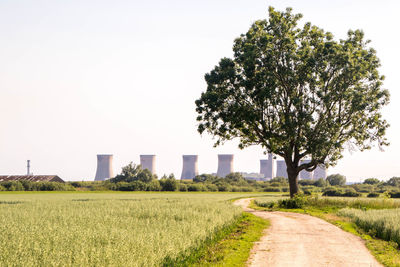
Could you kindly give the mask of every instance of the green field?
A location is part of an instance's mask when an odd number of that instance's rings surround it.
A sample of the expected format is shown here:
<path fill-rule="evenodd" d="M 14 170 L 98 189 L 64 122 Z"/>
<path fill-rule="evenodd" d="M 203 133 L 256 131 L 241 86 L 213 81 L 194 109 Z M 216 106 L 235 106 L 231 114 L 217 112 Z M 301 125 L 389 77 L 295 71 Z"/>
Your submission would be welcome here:
<path fill-rule="evenodd" d="M 1 193 L 0 198 L 0 266 L 144 266 L 156 266 L 161 264 L 166 257 L 172 259 L 188 254 L 218 230 L 233 223 L 241 213 L 241 209 L 232 205 L 228 200 L 251 194 L 247 193 L 15 193 Z"/>
<path fill-rule="evenodd" d="M 385 240 L 392 241 L 396 242 L 400 247 L 400 209 L 374 210 L 367 210 L 351 209 L 347 208 L 339 211 L 338 215 L 350 217 L 357 225 L 366 231 L 372 234 Z"/>

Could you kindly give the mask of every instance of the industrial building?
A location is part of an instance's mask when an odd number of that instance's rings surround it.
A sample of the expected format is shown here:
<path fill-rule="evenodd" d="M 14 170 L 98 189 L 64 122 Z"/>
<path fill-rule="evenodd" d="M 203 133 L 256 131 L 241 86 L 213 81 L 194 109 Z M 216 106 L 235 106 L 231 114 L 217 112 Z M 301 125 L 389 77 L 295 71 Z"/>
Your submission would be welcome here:
<path fill-rule="evenodd" d="M 156 170 L 155 171 L 156 157 L 155 155 L 140 155 L 140 164 L 143 170 L 144 169 L 148 169 L 153 174 L 155 174 Z"/>
<path fill-rule="evenodd" d="M 281 177 L 288 178 L 287 169 L 286 164 L 284 160 L 277 160 L 276 162 L 277 166 L 276 177 Z"/>
<path fill-rule="evenodd" d="M 95 177 L 95 181 L 103 181 L 114 177 L 112 167 L 113 155 L 107 154 L 99 154 L 101 155 L 97 155 L 97 168 Z"/>
<path fill-rule="evenodd" d="M 218 163 L 217 176 L 222 177 L 224 177 L 229 174 L 234 172 L 233 164 L 234 156 L 233 154 L 219 154 L 218 157 Z"/>
<path fill-rule="evenodd" d="M 300 173 L 299 179 L 308 180 L 312 180 L 313 178 L 313 172 L 310 172 L 306 170 L 302 170 Z M 306 164 L 311 162 L 311 160 L 303 160 L 302 159 L 301 164 Z"/>
<path fill-rule="evenodd" d="M 40 182 L 59 182 L 64 183 L 64 179 L 63 181 L 59 176 L 55 175 L 2 175 L 4 176 L 0 176 L 0 182 L 11 181 L 20 181 L 25 180 L 23 181 Z"/>
<path fill-rule="evenodd" d="M 198 155 L 183 155 L 183 164 L 181 178 L 182 180 L 187 179 L 192 179 L 199 174 L 198 171 Z"/>
<path fill-rule="evenodd" d="M 260 160 L 260 174 L 264 174 L 264 178 L 271 179 L 275 177 L 275 160 L 272 153 L 269 153 L 268 156 L 269 157 L 265 160 Z"/>
<path fill-rule="evenodd" d="M 326 179 L 327 177 L 327 171 L 325 166 L 324 165 L 320 165 L 314 170 L 313 179 L 316 180 L 321 179 L 319 178 Z"/>

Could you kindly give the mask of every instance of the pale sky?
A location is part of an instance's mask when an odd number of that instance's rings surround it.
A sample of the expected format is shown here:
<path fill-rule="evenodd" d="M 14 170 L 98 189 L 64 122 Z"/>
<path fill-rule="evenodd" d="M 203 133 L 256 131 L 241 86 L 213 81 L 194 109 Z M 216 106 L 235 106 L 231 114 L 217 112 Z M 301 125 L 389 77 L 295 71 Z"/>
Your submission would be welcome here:
<path fill-rule="evenodd" d="M 96 168 L 96 154 L 108 153 L 114 155 L 114 174 L 119 173 L 121 167 L 132 161 L 139 164 L 139 154 L 157 154 L 157 175 L 173 173 L 179 178 L 182 166 L 182 154 L 198 154 L 200 173 L 217 172 L 217 153 L 235 153 L 235 171 L 259 172 L 259 159 L 265 158 L 259 146 L 239 150 L 236 142 L 228 142 L 223 147 L 213 148 L 211 136 L 197 134 L 194 102 L 206 88 L 204 74 L 210 71 L 222 57 L 232 57 L 233 39 L 246 32 L 254 20 L 267 18 L 268 5 L 280 10 L 290 7 L 304 15 L 302 22 L 308 21 L 334 34 L 336 38 L 344 38 L 349 29 L 363 29 L 382 62 L 381 73 L 387 77 L 384 86 L 391 92 L 391 103 L 384 110 L 384 116 L 391 125 L 387 135 L 391 145 L 381 152 L 376 148 L 370 151 L 348 153 L 329 173 L 342 173 L 351 181 L 372 177 L 384 179 L 400 175 L 400 125 L 399 121 L 400 107 L 399 42 L 398 19 L 399 1 L 372 1 L 360 0 L 323 1 L 311 0 L 303 1 L 215 0 L 197 1 L 179 0 L 115 1 L 1 0 L 0 8 L 0 174 L 26 174 L 26 160 L 30 158 L 33 174 L 56 174 L 65 180 L 94 180 Z"/>

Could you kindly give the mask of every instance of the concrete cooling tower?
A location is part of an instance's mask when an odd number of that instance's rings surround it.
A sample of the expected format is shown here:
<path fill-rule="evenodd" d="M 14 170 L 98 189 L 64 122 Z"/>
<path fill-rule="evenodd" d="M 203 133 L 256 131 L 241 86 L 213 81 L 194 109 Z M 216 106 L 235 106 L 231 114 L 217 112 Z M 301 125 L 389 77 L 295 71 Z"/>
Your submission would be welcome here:
<path fill-rule="evenodd" d="M 310 180 L 314 179 L 313 178 L 313 172 L 305 171 L 307 170 L 303 170 L 300 172 L 300 176 L 299 179 Z M 307 163 L 311 162 L 311 160 L 301 160 L 301 164 Z"/>
<path fill-rule="evenodd" d="M 269 153 L 268 155 L 268 159 L 266 160 L 260 160 L 260 174 L 264 174 L 264 178 L 271 179 L 275 177 L 275 161 L 273 158 L 273 154 Z"/>
<path fill-rule="evenodd" d="M 114 177 L 113 173 L 112 166 L 113 155 L 97 155 L 97 168 L 96 172 L 95 181 L 101 181 L 109 179 Z"/>
<path fill-rule="evenodd" d="M 326 179 L 327 177 L 327 171 L 324 165 L 320 165 L 322 166 L 316 166 L 318 167 L 314 170 L 313 179 L 316 180 L 317 180 L 321 178 Z"/>
<path fill-rule="evenodd" d="M 153 174 L 155 174 L 155 160 L 156 156 L 154 155 L 140 155 L 140 164 L 143 170 L 144 169 L 148 169 Z"/>
<path fill-rule="evenodd" d="M 277 166 L 276 177 L 283 177 L 288 178 L 287 169 L 286 164 L 284 160 L 278 160 L 277 162 Z"/>
<path fill-rule="evenodd" d="M 183 155 L 183 165 L 181 177 L 182 181 L 184 179 L 192 179 L 196 176 L 198 175 L 198 155 Z"/>
<path fill-rule="evenodd" d="M 224 177 L 229 174 L 233 172 L 234 172 L 233 167 L 233 163 L 234 155 L 232 154 L 219 154 L 218 157 L 218 165 L 217 176 L 222 177 Z"/>

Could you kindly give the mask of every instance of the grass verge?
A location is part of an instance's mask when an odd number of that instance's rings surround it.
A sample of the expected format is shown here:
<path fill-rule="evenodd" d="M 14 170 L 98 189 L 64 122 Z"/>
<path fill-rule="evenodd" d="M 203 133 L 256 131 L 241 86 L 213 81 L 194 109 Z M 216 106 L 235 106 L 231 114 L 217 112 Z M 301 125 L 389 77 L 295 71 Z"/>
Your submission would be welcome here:
<path fill-rule="evenodd" d="M 397 243 L 383 240 L 375 237 L 369 233 L 365 232 L 362 228 L 359 227 L 347 217 L 338 216 L 336 213 L 340 208 L 332 206 L 318 207 L 313 207 L 307 206 L 301 209 L 290 209 L 274 208 L 272 209 L 258 206 L 253 199 L 249 207 L 254 209 L 267 211 L 276 210 L 287 212 L 293 212 L 306 214 L 320 218 L 339 227 L 344 230 L 362 238 L 365 242 L 366 247 L 367 247 L 377 260 L 385 266 L 392 267 L 400 267 L 400 252 Z"/>
<path fill-rule="evenodd" d="M 243 212 L 242 214 L 234 224 L 219 231 L 212 237 L 195 249 L 192 249 L 190 253 L 182 254 L 182 257 L 175 259 L 166 258 L 164 261 L 163 266 L 244 266 L 249 257 L 251 248 L 252 248 L 254 243 L 260 239 L 263 233 L 263 230 L 269 226 L 269 221 L 266 220 L 249 213 Z"/>

